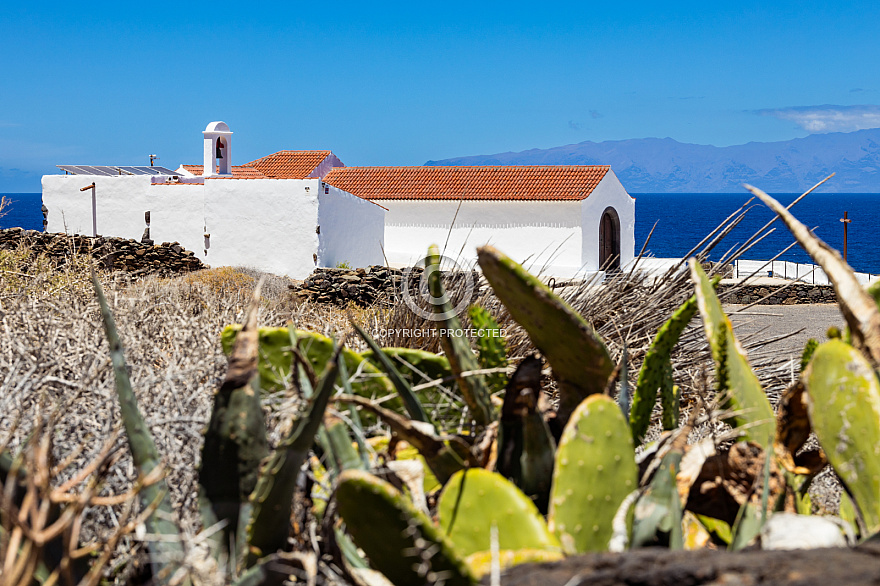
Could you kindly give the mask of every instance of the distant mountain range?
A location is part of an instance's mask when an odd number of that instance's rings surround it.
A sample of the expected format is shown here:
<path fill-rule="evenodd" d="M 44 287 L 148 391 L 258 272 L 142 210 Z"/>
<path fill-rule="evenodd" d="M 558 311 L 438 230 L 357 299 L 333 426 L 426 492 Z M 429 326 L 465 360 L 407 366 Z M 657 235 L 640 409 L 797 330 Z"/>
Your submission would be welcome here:
<path fill-rule="evenodd" d="M 590 141 L 558 147 L 488 155 L 471 156 L 426 162 L 431 166 L 454 165 L 563 165 L 608 164 L 630 193 L 712 193 L 739 192 L 743 183 L 750 183 L 770 193 L 802 192 L 833 172 L 837 174 L 827 185 L 826 191 L 857 193 L 880 193 L 880 129 L 870 129 L 847 133 L 812 134 L 806 137 L 786 141 L 762 143 L 757 142 L 725 147 L 682 143 L 670 138 L 647 138 L 595 143 Z"/>

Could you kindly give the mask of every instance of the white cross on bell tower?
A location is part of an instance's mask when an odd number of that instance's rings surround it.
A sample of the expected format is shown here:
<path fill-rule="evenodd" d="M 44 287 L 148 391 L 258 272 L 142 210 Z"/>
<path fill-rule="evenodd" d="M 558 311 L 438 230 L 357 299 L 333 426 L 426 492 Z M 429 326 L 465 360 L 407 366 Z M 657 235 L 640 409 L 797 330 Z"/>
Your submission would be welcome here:
<path fill-rule="evenodd" d="M 219 176 L 231 177 L 231 137 L 232 133 L 226 123 L 221 121 L 210 122 L 203 133 L 204 139 L 204 156 L 203 177 Z"/>

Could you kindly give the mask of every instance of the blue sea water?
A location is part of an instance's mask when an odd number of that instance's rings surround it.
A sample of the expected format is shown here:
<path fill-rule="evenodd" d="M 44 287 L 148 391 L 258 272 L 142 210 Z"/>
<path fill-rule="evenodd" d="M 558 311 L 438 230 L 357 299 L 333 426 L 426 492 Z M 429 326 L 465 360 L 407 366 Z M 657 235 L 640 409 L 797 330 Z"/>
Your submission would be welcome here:
<path fill-rule="evenodd" d="M 749 194 L 634 194 L 636 201 L 636 252 L 640 249 L 655 222 L 657 226 L 647 248 L 657 257 L 679 257 L 685 254 L 721 222 L 749 199 Z M 832 247 L 843 250 L 843 225 L 839 220 L 846 211 L 852 221 L 848 228 L 848 261 L 858 271 L 880 274 L 880 194 L 850 194 L 812 193 L 791 209 L 793 213 Z M 41 193 L 3 194 L 11 203 L 6 215 L 0 218 L 0 228 L 18 227 L 42 230 Z M 716 249 L 713 255 L 716 259 L 737 243 L 742 243 L 774 216 L 761 202 L 753 201 L 752 206 L 745 218 Z M 746 253 L 745 259 L 768 260 L 794 241 L 780 221 L 774 223 L 775 231 Z M 810 262 L 809 258 L 797 245 L 780 258 L 795 262 Z M 799 194 L 774 194 L 783 204 L 788 205 Z"/>
<path fill-rule="evenodd" d="M 750 193 L 738 194 L 636 194 L 636 253 L 641 247 L 656 220 L 657 226 L 647 248 L 659 257 L 679 257 L 685 254 L 722 221 L 750 199 Z M 856 271 L 880 274 L 880 248 L 877 241 L 880 236 L 880 194 L 857 194 L 811 193 L 791 209 L 793 214 L 833 248 L 843 251 L 843 223 L 839 221 L 848 211 L 848 262 Z M 717 259 L 737 244 L 743 243 L 776 215 L 755 198 L 744 219 L 713 252 L 712 258 Z M 768 260 L 792 243 L 794 239 L 782 222 L 777 220 L 772 226 L 773 232 L 743 255 L 745 259 Z M 794 262 L 810 263 L 810 258 L 798 245 L 779 258 Z M 772 194 L 786 207 L 801 194 Z"/>

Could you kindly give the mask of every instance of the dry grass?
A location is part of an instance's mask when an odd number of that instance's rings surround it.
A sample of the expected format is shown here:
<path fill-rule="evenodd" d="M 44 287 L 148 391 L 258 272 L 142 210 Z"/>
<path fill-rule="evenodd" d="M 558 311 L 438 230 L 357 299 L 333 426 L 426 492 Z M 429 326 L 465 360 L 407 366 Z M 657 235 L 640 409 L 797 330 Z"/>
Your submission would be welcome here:
<path fill-rule="evenodd" d="M 52 481 L 59 484 L 86 467 L 99 454 L 120 421 L 112 372 L 98 307 L 88 281 L 88 261 L 74 262 L 58 272 L 22 250 L 0 254 L 0 445 L 7 440 L 14 451 L 26 445 L 28 435 L 46 421 L 44 413 L 53 412 L 51 459 L 71 464 Z M 133 283 L 123 275 L 103 275 L 102 279 L 125 349 L 133 386 L 167 468 L 173 506 L 186 533 L 194 536 L 200 529 L 196 515 L 196 474 L 201 446 L 201 431 L 208 420 L 212 394 L 225 374 L 226 360 L 220 349 L 219 334 L 225 325 L 239 321 L 258 276 L 258 271 L 222 268 L 205 270 L 174 279 L 149 278 Z M 595 326 L 616 359 L 626 341 L 633 379 L 656 330 L 694 290 L 683 266 L 658 279 L 636 272 L 615 275 L 603 284 L 589 281 L 562 290 L 563 296 Z M 270 276 L 265 286 L 260 324 L 277 327 L 292 321 L 299 327 L 329 334 L 348 330 L 348 314 L 373 331 L 403 328 L 429 330 L 434 326 L 401 304 L 378 304 L 373 308 L 340 308 L 298 303 L 287 289 L 288 279 Z M 684 335 L 674 354 L 675 377 L 688 400 L 682 406 L 693 412 L 695 397 L 710 393 L 712 363 L 699 322 L 695 321 Z M 772 342 L 757 338 L 743 341 L 765 389 L 774 400 L 790 380 L 789 368 L 775 359 Z M 488 308 L 510 334 L 507 343 L 514 363 L 534 351 L 524 331 L 513 322 L 484 283 L 476 292 L 476 302 Z M 82 540 L 105 540 L 121 524 L 122 506 L 85 506 Z M 114 440 L 119 455 L 103 475 L 102 494 L 121 494 L 131 489 L 136 476 L 124 438 Z M 109 573 L 122 578 L 136 566 L 142 546 L 129 534 L 120 534 L 119 555 L 111 563 Z M 432 406 L 435 416 L 460 418 L 463 406 L 448 386 Z M 436 337 L 398 336 L 380 340 L 385 345 L 438 350 Z M 266 401 L 267 418 L 274 438 L 291 404 L 284 400 Z M 703 258 L 718 243 L 710 240 L 694 252 Z M 719 431 L 715 420 L 704 426 L 704 433 Z M 718 232 L 723 233 L 741 217 L 734 215 Z"/>

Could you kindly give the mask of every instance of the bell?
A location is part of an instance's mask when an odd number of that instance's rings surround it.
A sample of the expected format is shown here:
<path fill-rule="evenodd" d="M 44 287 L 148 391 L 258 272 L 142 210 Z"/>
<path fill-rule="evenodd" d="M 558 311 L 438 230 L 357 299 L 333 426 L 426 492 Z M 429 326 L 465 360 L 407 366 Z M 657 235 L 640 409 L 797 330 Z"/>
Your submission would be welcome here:
<path fill-rule="evenodd" d="M 217 141 L 215 158 L 220 159 L 224 158 L 223 157 L 222 152 L 223 145 L 220 138 L 218 138 Z"/>

